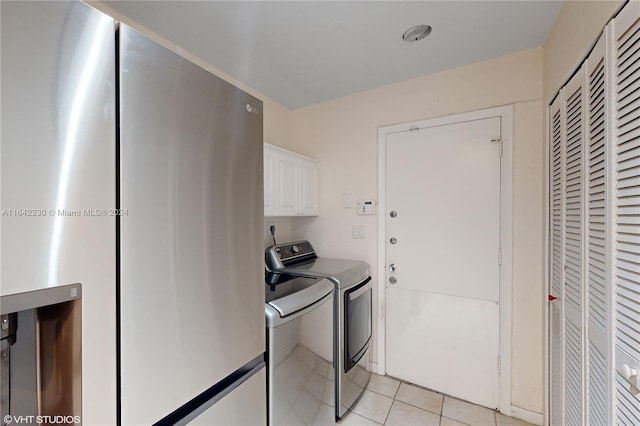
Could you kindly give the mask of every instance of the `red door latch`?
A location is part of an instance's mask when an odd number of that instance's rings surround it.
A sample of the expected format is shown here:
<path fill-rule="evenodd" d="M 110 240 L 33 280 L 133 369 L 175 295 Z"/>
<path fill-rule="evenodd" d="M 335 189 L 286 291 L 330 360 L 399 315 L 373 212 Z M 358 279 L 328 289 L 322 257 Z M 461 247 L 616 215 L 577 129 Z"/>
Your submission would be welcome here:
<path fill-rule="evenodd" d="M 558 298 L 550 294 L 548 296 L 548 300 L 551 301 L 553 301 L 557 299 Z"/>

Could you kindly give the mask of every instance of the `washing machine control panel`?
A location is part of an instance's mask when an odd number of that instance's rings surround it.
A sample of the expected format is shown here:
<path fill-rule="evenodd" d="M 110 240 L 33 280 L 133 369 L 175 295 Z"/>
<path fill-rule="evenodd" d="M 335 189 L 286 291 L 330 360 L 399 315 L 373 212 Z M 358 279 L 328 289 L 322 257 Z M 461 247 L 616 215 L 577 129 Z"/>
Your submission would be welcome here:
<path fill-rule="evenodd" d="M 265 252 L 265 260 L 269 269 L 274 271 L 299 262 L 315 258 L 317 257 L 311 244 L 307 241 L 297 241 L 268 247 Z"/>

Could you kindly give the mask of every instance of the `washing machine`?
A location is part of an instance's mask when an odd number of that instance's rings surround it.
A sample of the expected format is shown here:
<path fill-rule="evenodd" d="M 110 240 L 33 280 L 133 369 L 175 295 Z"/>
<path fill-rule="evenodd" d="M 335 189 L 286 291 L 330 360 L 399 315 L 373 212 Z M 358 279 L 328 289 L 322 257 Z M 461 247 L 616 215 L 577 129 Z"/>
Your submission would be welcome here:
<path fill-rule="evenodd" d="M 267 273 L 265 279 L 265 313 L 266 319 L 268 403 L 267 414 L 268 424 L 273 426 L 299 424 L 312 425 L 321 409 L 332 399 L 335 376 L 334 370 L 333 327 L 334 285 L 327 279 L 308 277 L 297 277 L 285 274 Z"/>

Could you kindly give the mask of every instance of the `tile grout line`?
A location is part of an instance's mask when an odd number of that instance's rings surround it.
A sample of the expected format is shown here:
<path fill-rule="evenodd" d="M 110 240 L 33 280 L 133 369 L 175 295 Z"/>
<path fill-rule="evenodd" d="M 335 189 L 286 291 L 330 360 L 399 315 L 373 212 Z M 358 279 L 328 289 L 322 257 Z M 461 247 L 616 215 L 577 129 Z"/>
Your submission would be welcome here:
<path fill-rule="evenodd" d="M 493 426 L 498 426 L 498 418 L 499 412 L 495 410 L 466 401 L 414 384 L 389 377 L 392 380 L 396 381 L 398 385 L 394 392 L 392 397 L 367 387 L 367 390 L 377 395 L 391 399 L 391 405 L 385 417 L 383 425 L 388 421 L 391 410 L 395 402 L 397 401 L 422 411 L 439 416 L 439 423 L 441 426 L 443 418 L 463 424 L 468 426 L 468 424 L 461 421 L 443 415 L 445 398 L 449 398 L 486 409 L 493 412 Z M 439 414 L 408 402 L 402 401 L 397 398 L 400 388 L 405 383 L 407 386 L 422 390 L 441 396 L 442 400 L 440 407 L 440 412 Z M 362 416 L 374 422 L 376 421 L 366 416 Z"/>
<path fill-rule="evenodd" d="M 388 419 L 391 411 L 396 400 L 397 393 L 399 392 L 399 389 L 401 385 L 401 383 L 399 383 L 396 389 L 392 398 L 392 402 L 390 407 L 385 418 L 384 423 L 383 421 L 383 426 L 386 425 Z"/>
<path fill-rule="evenodd" d="M 388 411 L 382 424 L 385 425 L 386 425 L 388 419 L 391 411 L 395 402 L 395 393 L 394 396 L 392 399 L 392 401 Z M 397 395 L 397 391 L 396 389 L 396 393 Z"/>

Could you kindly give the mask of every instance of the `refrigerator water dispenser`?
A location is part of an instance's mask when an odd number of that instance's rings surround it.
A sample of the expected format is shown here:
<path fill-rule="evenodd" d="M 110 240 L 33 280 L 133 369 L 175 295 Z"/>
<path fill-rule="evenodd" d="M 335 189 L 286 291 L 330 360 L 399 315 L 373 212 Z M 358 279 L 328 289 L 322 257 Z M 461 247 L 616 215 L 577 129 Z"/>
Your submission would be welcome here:
<path fill-rule="evenodd" d="M 52 424 L 61 419 L 73 419 L 72 423 L 81 423 L 81 320 L 82 316 L 81 285 L 75 284 L 16 294 L 0 297 L 0 373 L 1 391 L 0 416 L 2 426 L 14 423 L 39 424 Z"/>

